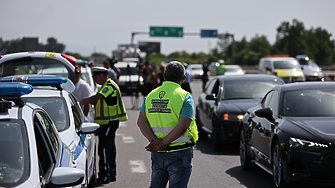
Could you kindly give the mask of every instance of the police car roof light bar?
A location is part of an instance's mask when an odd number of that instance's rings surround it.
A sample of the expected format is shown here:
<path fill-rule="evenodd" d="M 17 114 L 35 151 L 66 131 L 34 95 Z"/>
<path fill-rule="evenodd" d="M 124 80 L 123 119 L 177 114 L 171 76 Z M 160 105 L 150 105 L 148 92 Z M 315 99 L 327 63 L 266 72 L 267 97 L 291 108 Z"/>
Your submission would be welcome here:
<path fill-rule="evenodd" d="M 68 79 L 64 77 L 44 77 L 42 76 L 38 77 L 39 76 L 33 77 L 28 77 L 17 76 L 13 77 L 9 77 L 1 78 L 0 82 L 21 82 L 33 85 L 34 86 L 58 86 L 62 84 L 67 82 Z"/>
<path fill-rule="evenodd" d="M 20 97 L 20 96 L 28 94 L 32 92 L 33 91 L 33 87 L 31 85 L 23 83 L 0 83 L 0 97 Z"/>
<path fill-rule="evenodd" d="M 86 61 L 78 61 L 77 60 L 76 65 L 83 66 L 89 65 L 88 64 L 88 62 Z"/>

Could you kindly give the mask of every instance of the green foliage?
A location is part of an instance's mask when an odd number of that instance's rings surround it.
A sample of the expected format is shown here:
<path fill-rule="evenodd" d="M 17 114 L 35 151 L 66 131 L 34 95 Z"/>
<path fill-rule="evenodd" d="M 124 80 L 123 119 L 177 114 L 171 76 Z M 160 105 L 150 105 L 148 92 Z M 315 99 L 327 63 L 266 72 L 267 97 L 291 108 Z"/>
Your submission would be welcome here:
<path fill-rule="evenodd" d="M 58 43 L 57 39 L 53 37 L 49 37 L 47 40 L 47 42 L 44 46 L 44 44 L 39 44 L 39 47 L 41 51 L 54 52 L 59 53 L 63 53 L 66 47 L 64 44 L 60 43 Z"/>
<path fill-rule="evenodd" d="M 96 53 L 92 53 L 91 56 L 92 57 L 96 56 L 101 57 L 103 57 L 110 58 L 110 57 L 103 53 L 94 52 Z"/>
<path fill-rule="evenodd" d="M 82 55 L 78 53 L 68 52 L 69 51 L 65 52 L 65 54 L 70 55 L 74 57 L 78 60 L 78 59 L 86 61 L 89 61 L 89 57 L 82 56 Z"/>

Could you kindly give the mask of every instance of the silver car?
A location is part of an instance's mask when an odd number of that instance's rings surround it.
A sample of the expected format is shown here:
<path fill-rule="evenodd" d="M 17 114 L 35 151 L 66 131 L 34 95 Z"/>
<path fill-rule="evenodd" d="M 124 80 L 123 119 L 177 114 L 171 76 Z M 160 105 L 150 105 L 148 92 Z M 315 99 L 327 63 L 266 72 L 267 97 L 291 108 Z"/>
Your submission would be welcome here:
<path fill-rule="evenodd" d="M 299 62 L 304 75 L 305 75 L 306 81 L 324 81 L 324 75 L 321 68 L 307 56 L 305 55 L 300 55 L 296 56 L 296 58 Z"/>

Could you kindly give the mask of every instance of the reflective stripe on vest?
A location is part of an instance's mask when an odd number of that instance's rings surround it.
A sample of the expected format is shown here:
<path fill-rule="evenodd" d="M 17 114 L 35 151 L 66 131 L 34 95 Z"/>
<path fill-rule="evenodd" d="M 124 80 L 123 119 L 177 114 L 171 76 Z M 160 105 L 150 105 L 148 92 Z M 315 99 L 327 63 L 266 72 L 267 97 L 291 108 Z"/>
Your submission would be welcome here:
<path fill-rule="evenodd" d="M 180 85 L 176 83 L 168 81 L 165 81 L 161 86 L 153 90 L 146 98 L 145 104 L 146 106 L 146 115 L 150 125 L 153 131 L 157 137 L 164 137 L 170 133 L 179 123 L 179 117 L 183 104 L 185 98 L 188 93 L 180 87 Z M 191 141 L 192 137 L 189 133 L 189 131 L 187 131 L 177 139 L 168 145 L 173 146 L 182 145 L 186 143 Z M 170 150 L 173 151 L 179 151 L 177 150 Z"/>
<path fill-rule="evenodd" d="M 109 106 L 107 104 L 104 98 L 99 100 L 98 101 L 96 105 L 96 112 L 95 123 L 102 124 L 108 124 L 109 121 L 116 121 L 114 120 L 124 121 L 128 119 L 123 102 L 119 88 L 115 82 L 110 79 L 108 79 L 106 83 L 100 88 L 98 92 L 99 92 L 105 88 L 106 87 L 110 87 L 106 84 L 111 83 L 113 87 L 112 86 L 113 90 L 112 97 L 116 97 L 117 100 L 115 105 Z"/>

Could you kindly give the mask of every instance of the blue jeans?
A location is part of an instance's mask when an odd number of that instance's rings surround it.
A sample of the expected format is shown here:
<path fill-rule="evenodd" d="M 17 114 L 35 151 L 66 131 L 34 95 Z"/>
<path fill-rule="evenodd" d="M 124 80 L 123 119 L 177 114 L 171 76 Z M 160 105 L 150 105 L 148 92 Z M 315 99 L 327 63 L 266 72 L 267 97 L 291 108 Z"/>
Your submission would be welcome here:
<path fill-rule="evenodd" d="M 165 188 L 169 180 L 169 188 L 187 188 L 193 166 L 192 164 L 193 152 L 193 148 L 183 150 L 174 152 L 157 152 L 151 154 L 152 165 L 152 169 L 151 182 L 150 188 Z"/>

